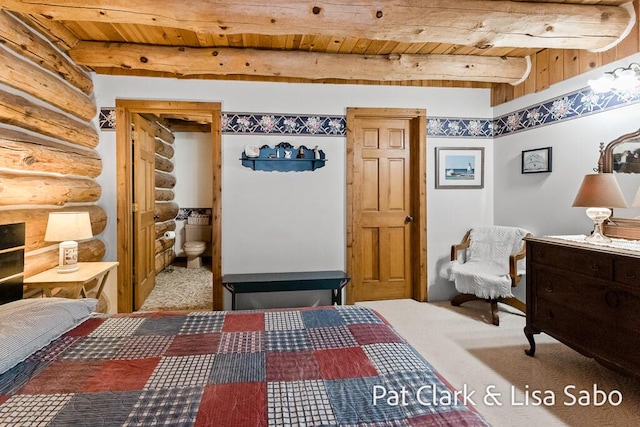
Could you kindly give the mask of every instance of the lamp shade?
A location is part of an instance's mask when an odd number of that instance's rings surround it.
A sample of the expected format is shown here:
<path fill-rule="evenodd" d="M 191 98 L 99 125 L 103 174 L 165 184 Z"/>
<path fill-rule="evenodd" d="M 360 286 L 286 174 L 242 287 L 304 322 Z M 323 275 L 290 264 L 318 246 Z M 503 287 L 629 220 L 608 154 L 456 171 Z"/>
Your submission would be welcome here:
<path fill-rule="evenodd" d="M 88 212 L 50 212 L 46 230 L 44 240 L 52 242 L 59 242 L 73 240 L 81 240 L 93 237 L 91 226 L 90 216 Z"/>
<path fill-rule="evenodd" d="M 621 190 L 613 173 L 600 173 L 596 174 L 587 174 L 584 178 L 578 192 L 572 205 L 574 207 L 595 207 L 618 208 L 624 208 L 628 207 Z"/>

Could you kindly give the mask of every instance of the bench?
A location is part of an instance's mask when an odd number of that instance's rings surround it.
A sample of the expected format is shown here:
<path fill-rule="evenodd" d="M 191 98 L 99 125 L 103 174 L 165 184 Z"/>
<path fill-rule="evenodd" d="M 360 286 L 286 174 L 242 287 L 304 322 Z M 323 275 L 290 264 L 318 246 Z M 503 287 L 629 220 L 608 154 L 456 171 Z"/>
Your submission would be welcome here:
<path fill-rule="evenodd" d="M 232 274 L 223 275 L 222 281 L 225 288 L 231 292 L 232 296 L 232 310 L 236 310 L 236 294 L 243 293 L 287 291 L 316 290 L 332 290 L 332 304 L 340 305 L 342 300 L 342 290 L 346 284 L 350 281 L 350 277 L 343 271 L 313 271 L 311 272 L 262 273 Z"/>

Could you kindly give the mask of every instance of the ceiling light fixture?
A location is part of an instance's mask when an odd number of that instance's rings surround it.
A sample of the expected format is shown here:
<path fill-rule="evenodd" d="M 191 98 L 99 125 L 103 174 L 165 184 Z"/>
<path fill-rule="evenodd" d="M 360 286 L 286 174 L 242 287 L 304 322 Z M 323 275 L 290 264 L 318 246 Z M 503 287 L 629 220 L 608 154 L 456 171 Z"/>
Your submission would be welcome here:
<path fill-rule="evenodd" d="M 592 90 L 597 93 L 602 93 L 614 90 L 623 91 L 630 90 L 640 86 L 640 64 L 636 63 L 632 63 L 627 67 L 619 67 L 609 72 L 605 72 L 602 76 L 595 80 L 589 80 L 588 83 Z"/>

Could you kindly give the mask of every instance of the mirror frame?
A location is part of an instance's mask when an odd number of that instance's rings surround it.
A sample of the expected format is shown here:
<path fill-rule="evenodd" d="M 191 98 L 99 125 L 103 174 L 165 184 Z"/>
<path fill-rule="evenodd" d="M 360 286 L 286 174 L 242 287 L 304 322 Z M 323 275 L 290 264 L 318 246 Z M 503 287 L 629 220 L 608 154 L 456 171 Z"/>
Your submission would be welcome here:
<path fill-rule="evenodd" d="M 636 219 L 619 217 L 611 217 L 608 221 L 603 224 L 603 234 L 610 237 L 636 240 L 640 240 L 640 220 Z M 614 149 L 619 145 L 632 139 L 640 137 L 640 128 L 636 131 L 623 135 L 607 144 L 600 152 L 600 157 L 598 163 L 598 171 L 601 173 L 613 173 L 614 156 L 613 155 Z"/>
<path fill-rule="evenodd" d="M 599 172 L 604 173 L 613 173 L 614 155 L 614 151 L 617 146 L 626 142 L 632 139 L 640 137 L 640 129 L 636 131 L 628 134 L 623 135 L 616 139 L 612 141 L 603 149 L 601 149 L 600 158 L 598 164 Z"/>

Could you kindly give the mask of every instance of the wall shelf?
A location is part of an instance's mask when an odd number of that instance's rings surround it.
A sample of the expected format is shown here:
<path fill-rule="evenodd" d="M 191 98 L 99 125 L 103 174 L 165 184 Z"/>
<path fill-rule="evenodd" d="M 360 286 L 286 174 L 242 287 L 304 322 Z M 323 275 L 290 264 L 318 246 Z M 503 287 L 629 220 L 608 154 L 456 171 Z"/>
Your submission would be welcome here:
<path fill-rule="evenodd" d="M 255 150 L 255 146 L 247 146 L 241 157 L 242 165 L 253 170 L 286 172 L 291 171 L 313 171 L 324 166 L 326 161 L 325 155 L 322 150 L 318 150 L 318 158 L 315 157 L 315 149 L 310 149 L 303 145 L 296 148 L 286 142 L 281 142 L 272 148 L 266 145 L 259 148 L 257 157 L 247 157 L 247 151 Z M 287 158 L 285 153 L 290 153 L 291 158 Z M 298 157 L 301 153 L 304 157 Z"/>

